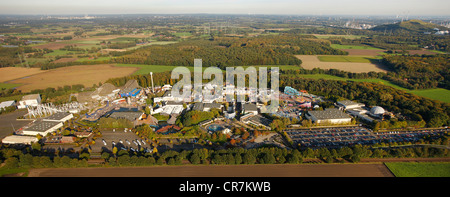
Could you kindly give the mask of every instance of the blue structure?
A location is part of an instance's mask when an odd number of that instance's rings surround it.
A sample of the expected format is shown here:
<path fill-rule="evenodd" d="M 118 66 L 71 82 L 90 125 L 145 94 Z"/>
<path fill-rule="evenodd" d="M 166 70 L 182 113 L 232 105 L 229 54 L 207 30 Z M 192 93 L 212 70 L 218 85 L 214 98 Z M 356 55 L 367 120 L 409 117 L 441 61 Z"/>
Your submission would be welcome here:
<path fill-rule="evenodd" d="M 120 96 L 123 97 L 133 96 L 133 97 L 139 94 L 141 90 L 142 89 L 138 89 L 136 88 L 132 90 L 132 91 L 124 93 L 121 93 Z"/>
<path fill-rule="evenodd" d="M 292 96 L 299 96 L 300 94 L 297 90 L 289 86 L 286 86 L 284 89 L 284 94 Z"/>

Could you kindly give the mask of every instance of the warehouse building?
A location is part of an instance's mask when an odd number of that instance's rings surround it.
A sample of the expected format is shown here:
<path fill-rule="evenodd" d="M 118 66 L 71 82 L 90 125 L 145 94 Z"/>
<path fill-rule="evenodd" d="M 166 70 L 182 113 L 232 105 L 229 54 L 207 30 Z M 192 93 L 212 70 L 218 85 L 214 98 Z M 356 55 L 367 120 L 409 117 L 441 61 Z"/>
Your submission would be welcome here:
<path fill-rule="evenodd" d="M 353 109 L 358 108 L 364 107 L 366 105 L 362 103 L 357 103 L 353 101 L 347 100 L 343 100 L 345 101 L 339 101 L 338 100 L 337 105 L 345 110 Z"/>
<path fill-rule="evenodd" d="M 350 123 L 351 121 L 351 117 L 342 111 L 338 109 L 330 108 L 328 108 L 323 111 L 310 111 L 306 114 L 306 118 L 310 119 L 313 123 L 318 123 L 318 124 L 322 123 L 341 124 Z"/>
<path fill-rule="evenodd" d="M 21 101 L 19 101 L 18 108 L 21 109 L 27 108 L 27 106 L 31 106 L 35 107 L 39 105 L 41 102 L 41 98 L 39 94 L 32 94 L 30 95 L 26 95 L 22 97 Z"/>
<path fill-rule="evenodd" d="M 45 121 L 62 122 L 64 122 L 71 119 L 72 117 L 73 119 L 73 114 L 66 112 L 60 112 L 56 113 L 50 116 L 43 119 Z"/>
<path fill-rule="evenodd" d="M 38 142 L 38 138 L 34 136 L 30 136 L 16 135 L 10 135 L 12 136 L 8 136 L 3 139 L 2 138 L 2 143 L 5 144 L 22 144 L 31 145 L 33 143 Z"/>
<path fill-rule="evenodd" d="M 33 125 L 27 128 L 23 129 L 23 135 L 30 135 L 35 136 L 39 134 L 39 135 L 44 136 L 55 131 L 63 126 L 63 122 L 57 121 L 39 121 L 34 123 L 33 124 Z"/>

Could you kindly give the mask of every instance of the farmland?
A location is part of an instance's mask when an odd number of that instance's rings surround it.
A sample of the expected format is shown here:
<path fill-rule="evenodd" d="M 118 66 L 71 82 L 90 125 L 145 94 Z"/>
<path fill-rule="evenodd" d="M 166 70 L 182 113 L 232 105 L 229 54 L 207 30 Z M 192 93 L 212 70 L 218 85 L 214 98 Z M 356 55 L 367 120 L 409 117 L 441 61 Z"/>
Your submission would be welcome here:
<path fill-rule="evenodd" d="M 34 89 L 44 89 L 50 87 L 56 88 L 66 85 L 82 84 L 89 87 L 100 82 L 103 82 L 110 78 L 115 77 L 121 77 L 126 76 L 131 74 L 137 70 L 136 68 L 128 67 L 116 67 L 111 65 L 106 64 L 102 64 L 98 65 L 84 65 L 67 67 L 49 70 L 38 74 L 26 76 L 27 77 L 10 81 L 11 83 L 20 84 L 24 84 L 16 89 L 18 89 L 27 92 Z"/>
<path fill-rule="evenodd" d="M 325 56 L 321 57 L 321 58 L 329 61 L 325 62 L 320 60 L 319 56 L 315 55 L 297 55 L 295 56 L 303 61 L 301 66 L 305 69 L 321 68 L 322 69 L 337 69 L 351 72 L 360 73 L 373 71 L 376 72 L 386 72 L 387 69 L 383 65 L 370 62 L 361 63 L 361 61 L 370 61 L 370 59 L 366 59 L 366 57 L 354 57 L 348 56 L 350 57 L 336 56 L 337 57 L 331 56 Z M 334 60 L 342 61 L 340 62 L 335 62 Z M 330 61 L 333 60 L 333 62 Z"/>
<path fill-rule="evenodd" d="M 397 177 L 450 177 L 450 163 L 446 162 L 439 163 L 419 162 L 421 163 L 409 162 L 405 163 L 399 162 L 395 162 L 397 163 L 386 163 L 386 165 L 393 174 Z"/>

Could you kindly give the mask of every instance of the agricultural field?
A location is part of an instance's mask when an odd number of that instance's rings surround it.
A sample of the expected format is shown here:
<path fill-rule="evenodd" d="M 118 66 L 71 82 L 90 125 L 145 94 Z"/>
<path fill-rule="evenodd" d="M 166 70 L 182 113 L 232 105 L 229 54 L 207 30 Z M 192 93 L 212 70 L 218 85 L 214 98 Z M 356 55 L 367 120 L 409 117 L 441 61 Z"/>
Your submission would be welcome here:
<path fill-rule="evenodd" d="M 450 177 L 450 163 L 446 162 L 439 163 L 435 162 L 434 163 L 428 162 L 422 162 L 418 163 L 410 162 L 404 163 L 400 162 L 396 162 L 394 163 L 385 163 L 386 165 L 393 174 L 397 177 Z"/>
<path fill-rule="evenodd" d="M 0 82 L 4 82 L 16 79 L 23 78 L 29 76 L 46 72 L 47 71 L 42 70 L 38 68 L 33 68 L 13 67 L 2 67 L 4 68 L 0 68 Z"/>
<path fill-rule="evenodd" d="M 332 55 L 328 56 L 318 56 L 318 59 L 322 62 L 350 62 L 369 63 L 375 63 L 379 61 L 380 57 L 370 56 L 347 56 L 335 55 Z"/>
<path fill-rule="evenodd" d="M 364 35 L 342 35 L 326 34 L 311 34 L 314 35 L 316 37 L 320 39 L 336 38 L 340 37 L 338 38 L 353 39 L 358 39 L 362 37 L 364 37 Z"/>
<path fill-rule="evenodd" d="M 380 72 L 387 72 L 387 68 L 384 65 L 373 63 L 375 61 L 370 61 L 370 59 L 365 59 L 368 57 L 353 57 L 349 56 L 344 58 L 343 56 L 324 56 L 325 61 L 320 60 L 320 56 L 314 55 L 297 55 L 295 56 L 303 61 L 301 66 L 305 69 L 321 68 L 322 69 L 337 69 L 350 72 L 358 73 L 371 72 L 369 71 Z M 335 60 L 332 63 L 331 60 Z M 341 62 L 335 62 L 339 60 Z M 364 60 L 366 62 L 360 62 Z"/>
<path fill-rule="evenodd" d="M 82 84 L 86 86 L 91 86 L 100 82 L 104 82 L 110 78 L 121 77 L 129 75 L 135 72 L 138 68 L 128 67 L 118 67 L 107 64 L 100 64 L 96 65 L 85 65 L 65 67 L 49 70 L 41 73 L 10 81 L 10 83 L 23 84 L 22 86 L 17 87 L 17 89 L 27 92 L 34 89 L 44 89 L 50 87 L 56 88 L 66 85 Z"/>

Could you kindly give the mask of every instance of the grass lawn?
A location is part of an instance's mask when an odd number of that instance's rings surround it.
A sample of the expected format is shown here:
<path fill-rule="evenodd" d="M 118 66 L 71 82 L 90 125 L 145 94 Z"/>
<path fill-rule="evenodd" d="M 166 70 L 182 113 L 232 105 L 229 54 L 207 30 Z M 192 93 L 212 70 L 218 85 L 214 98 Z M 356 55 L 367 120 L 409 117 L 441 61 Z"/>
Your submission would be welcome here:
<path fill-rule="evenodd" d="M 356 45 L 347 45 L 335 44 L 331 44 L 331 47 L 337 49 L 366 49 L 379 50 L 379 48 L 375 48 L 370 46 Z"/>
<path fill-rule="evenodd" d="M 410 90 L 406 91 L 409 92 L 419 96 L 426 97 L 432 99 L 439 100 L 445 102 L 450 103 L 450 90 L 445 89 L 441 88 L 437 88 L 435 89 L 417 90 Z"/>
<path fill-rule="evenodd" d="M 23 84 L 18 84 L 4 83 L 0 83 L 0 90 L 4 88 L 4 89 L 8 89 L 20 86 L 21 85 Z"/>
<path fill-rule="evenodd" d="M 378 60 L 381 57 L 367 56 L 347 56 L 335 55 L 332 55 L 328 56 L 318 56 L 318 59 L 323 62 L 352 62 L 367 63 L 371 63 Z"/>
<path fill-rule="evenodd" d="M 450 163 L 448 162 L 431 163 L 431 162 L 418 163 L 404 162 L 406 163 L 400 162 L 401 163 L 395 162 L 397 163 L 385 163 L 386 165 L 396 177 L 450 177 Z"/>

